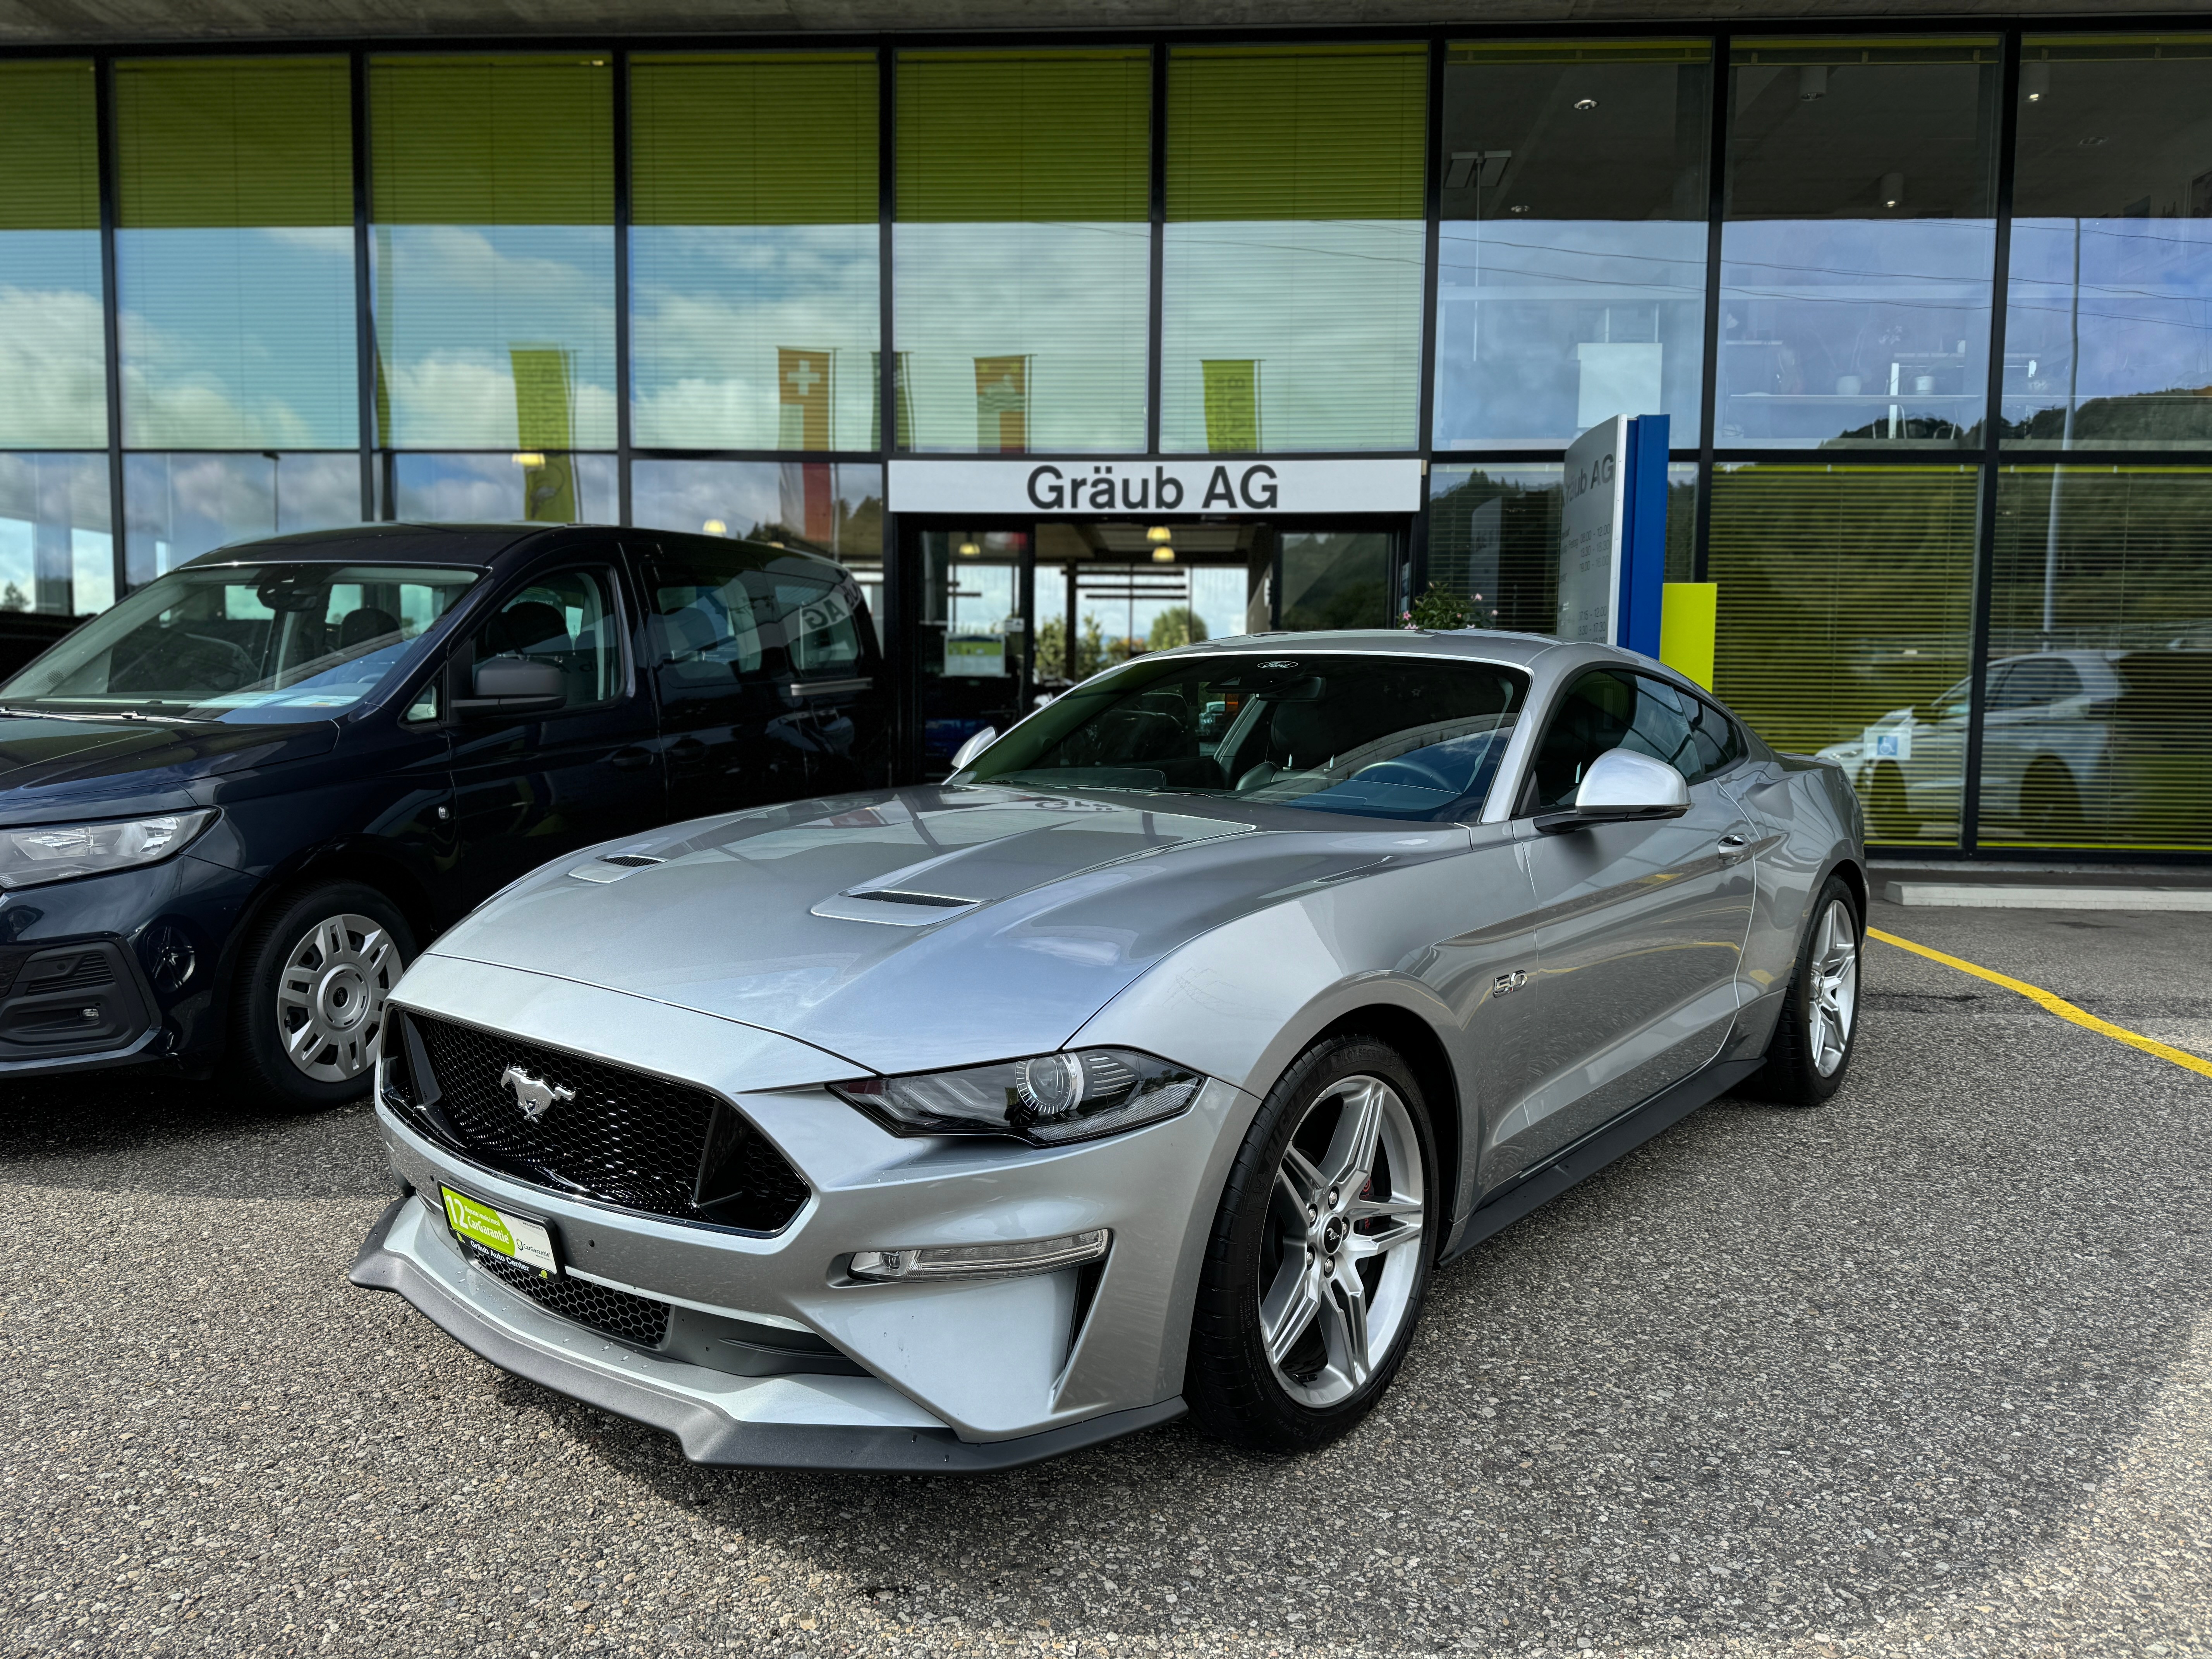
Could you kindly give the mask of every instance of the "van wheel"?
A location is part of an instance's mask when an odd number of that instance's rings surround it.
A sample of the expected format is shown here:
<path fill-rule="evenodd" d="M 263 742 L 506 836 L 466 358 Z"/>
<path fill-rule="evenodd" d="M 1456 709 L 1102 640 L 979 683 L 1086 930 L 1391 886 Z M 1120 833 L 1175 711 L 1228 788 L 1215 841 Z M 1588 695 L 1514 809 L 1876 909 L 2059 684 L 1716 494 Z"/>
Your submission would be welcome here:
<path fill-rule="evenodd" d="M 411 931 L 397 907 L 375 889 L 351 881 L 315 884 L 279 902 L 255 925 L 246 944 L 234 1000 L 231 1054 L 237 1081 L 274 1103 L 297 1109 L 318 1109 L 358 1100 L 369 1089 L 373 1046 L 384 1022 L 386 1000 L 415 951 Z"/>
<path fill-rule="evenodd" d="M 1200 1429 L 1231 1443 L 1277 1451 L 1310 1450 L 1340 1437 L 1366 1415 L 1397 1372 L 1422 1308 L 1443 1205 L 1431 1137 L 1419 1085 L 1395 1051 L 1370 1038 L 1347 1036 L 1322 1041 L 1297 1060 L 1262 1103 L 1233 1165 L 1210 1239 L 1198 1292 L 1184 1392 Z"/>

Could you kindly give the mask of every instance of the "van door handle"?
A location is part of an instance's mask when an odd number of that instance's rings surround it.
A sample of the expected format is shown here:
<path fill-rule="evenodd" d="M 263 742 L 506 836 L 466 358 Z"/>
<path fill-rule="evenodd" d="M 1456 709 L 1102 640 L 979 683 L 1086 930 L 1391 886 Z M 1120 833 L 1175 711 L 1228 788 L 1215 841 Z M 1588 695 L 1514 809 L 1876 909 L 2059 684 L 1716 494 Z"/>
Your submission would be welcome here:
<path fill-rule="evenodd" d="M 647 766 L 653 762 L 652 750 L 636 746 L 630 746 L 615 751 L 609 758 L 611 765 L 621 769 L 635 769 Z"/>

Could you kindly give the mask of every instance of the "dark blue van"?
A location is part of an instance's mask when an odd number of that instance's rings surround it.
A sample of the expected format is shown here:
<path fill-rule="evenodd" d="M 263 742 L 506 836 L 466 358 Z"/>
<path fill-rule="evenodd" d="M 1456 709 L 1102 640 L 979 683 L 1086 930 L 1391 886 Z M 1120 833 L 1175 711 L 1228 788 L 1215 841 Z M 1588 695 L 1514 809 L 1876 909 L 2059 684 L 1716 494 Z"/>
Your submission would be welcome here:
<path fill-rule="evenodd" d="M 502 885 L 565 851 L 682 818 L 888 781 L 890 705 L 877 639 L 859 586 L 840 565 L 807 551 L 708 537 L 590 527 L 374 525 L 230 546 L 170 571 L 75 630 L 0 687 L 0 1079 L 170 1059 L 201 1073 L 225 1055 L 240 1082 L 290 1105 L 330 1104 L 362 1093 L 386 994 L 421 945 Z"/>

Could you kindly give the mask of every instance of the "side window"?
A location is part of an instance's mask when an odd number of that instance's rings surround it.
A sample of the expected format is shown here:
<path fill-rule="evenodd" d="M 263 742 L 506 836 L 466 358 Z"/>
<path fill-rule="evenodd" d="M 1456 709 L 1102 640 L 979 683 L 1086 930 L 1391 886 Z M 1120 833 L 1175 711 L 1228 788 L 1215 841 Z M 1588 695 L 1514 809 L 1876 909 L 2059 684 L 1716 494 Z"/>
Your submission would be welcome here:
<path fill-rule="evenodd" d="M 1529 787 L 1524 793 L 1523 812 L 1557 811 L 1571 805 L 1589 764 L 1609 750 L 1624 747 L 1674 765 L 1691 782 L 1705 775 L 1680 702 L 1670 686 L 1643 677 L 1610 671 L 1593 671 L 1574 682 L 1556 709 L 1536 751 Z"/>
<path fill-rule="evenodd" d="M 864 662 L 858 587 L 832 565 L 793 557 L 763 559 L 757 549 L 665 549 L 654 562 L 652 599 L 656 665 L 665 695 L 682 696 L 728 692 L 736 678 L 761 673 L 831 678 L 854 673 Z"/>
<path fill-rule="evenodd" d="M 776 607 L 794 672 L 803 676 L 851 675 L 860 668 L 864 655 L 859 625 L 858 589 L 848 579 L 832 583 L 814 583 L 777 571 L 773 580 Z"/>
<path fill-rule="evenodd" d="M 567 708 L 586 707 L 617 696 L 623 686 L 619 624 L 612 605 L 611 574 L 602 569 L 574 569 L 541 576 L 505 601 L 474 637 L 472 667 L 496 659 L 521 659 L 550 665 L 562 672 Z"/>
<path fill-rule="evenodd" d="M 1711 776 L 1734 766 L 1744 755 L 1743 744 L 1734 724 L 1724 713 L 1714 706 L 1692 696 L 1682 694 L 1680 698 L 1686 716 L 1703 775 Z M 1695 782 L 1697 775 L 1685 772 L 1686 779 Z"/>

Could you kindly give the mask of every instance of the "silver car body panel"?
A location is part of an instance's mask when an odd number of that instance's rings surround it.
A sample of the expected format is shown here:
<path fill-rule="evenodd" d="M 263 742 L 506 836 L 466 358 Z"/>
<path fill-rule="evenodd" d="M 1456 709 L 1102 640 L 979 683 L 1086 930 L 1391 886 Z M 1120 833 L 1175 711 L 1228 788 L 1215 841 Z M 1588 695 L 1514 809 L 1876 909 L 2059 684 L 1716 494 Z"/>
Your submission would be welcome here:
<path fill-rule="evenodd" d="M 980 1448 L 1175 1410 L 1202 1255 L 1229 1167 L 1261 1098 L 1314 1039 L 1350 1017 L 1419 1035 L 1440 1056 L 1456 1162 L 1442 1250 L 1475 1237 L 1595 1146 L 1621 1146 L 1626 1115 L 1664 1099 L 1679 1115 L 1764 1052 L 1820 881 L 1863 863 L 1858 805 L 1837 769 L 1765 750 L 1692 789 L 1683 817 L 1543 836 L 1512 811 L 1550 708 L 1580 671 L 1608 665 L 1681 679 L 1630 653 L 1514 635 L 1260 637 L 1186 651 L 1443 654 L 1514 665 L 1530 674 L 1529 698 L 1482 811 L 1455 824 L 1363 819 L 1223 797 L 1060 793 L 958 784 L 788 805 L 673 826 L 558 861 L 522 879 L 432 945 L 399 986 L 397 1006 L 705 1089 L 737 1107 L 805 1179 L 813 1195 L 772 1238 L 621 1211 L 484 1170 L 380 1110 L 397 1174 L 419 1194 L 445 1183 L 555 1226 L 580 1276 L 715 1316 L 805 1329 L 866 1374 L 759 1391 L 668 1371 L 704 1410 L 756 1436 L 734 1461 L 790 1462 L 757 1439 L 825 1400 L 848 1401 L 855 1434 L 908 1429 Z M 1052 1150 L 994 1138 L 896 1137 L 828 1089 L 843 1079 L 996 1062 L 1075 1045 L 1138 1048 L 1212 1079 L 1182 1115 L 1129 1133 Z M 434 1212 L 419 1204 L 356 1268 L 356 1279 L 432 1298 L 501 1320 L 499 1362 L 527 1370 L 555 1320 L 466 1263 Z M 1103 1269 L 968 1282 L 861 1284 L 842 1269 L 854 1250 L 1048 1238 L 1102 1226 L 1113 1235 Z M 570 1328 L 559 1363 L 612 1390 L 682 1364 Z M 602 881 L 592 860 L 621 854 L 663 860 Z"/>

